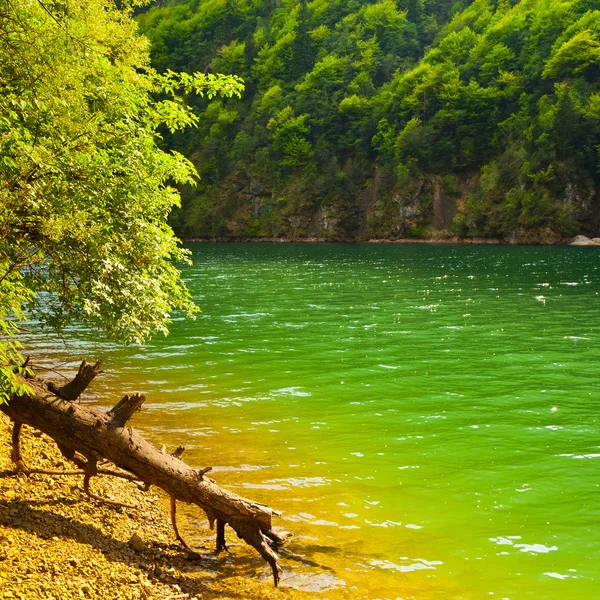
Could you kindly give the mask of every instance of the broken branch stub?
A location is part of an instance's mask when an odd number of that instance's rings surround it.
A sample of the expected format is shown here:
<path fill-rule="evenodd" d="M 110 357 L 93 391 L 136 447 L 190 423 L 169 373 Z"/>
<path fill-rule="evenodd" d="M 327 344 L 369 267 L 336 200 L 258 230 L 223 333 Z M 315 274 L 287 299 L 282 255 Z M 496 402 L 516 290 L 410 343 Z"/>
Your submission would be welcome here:
<path fill-rule="evenodd" d="M 185 450 L 185 446 L 181 445 L 176 448 L 176 450 L 170 455 L 176 458 L 181 458 Z"/>
<path fill-rule="evenodd" d="M 141 406 L 145 401 L 146 397 L 143 395 L 135 394 L 131 396 L 126 395 L 107 413 L 111 418 L 111 425 L 114 427 L 124 427 L 127 422 L 135 412 L 141 410 Z"/>
<path fill-rule="evenodd" d="M 62 386 L 58 386 L 51 382 L 48 385 L 48 389 L 59 397 L 69 401 L 75 401 L 84 392 L 96 376 L 101 373 L 102 360 L 98 360 L 94 365 L 89 364 L 83 360 L 76 375 L 73 380 Z"/>

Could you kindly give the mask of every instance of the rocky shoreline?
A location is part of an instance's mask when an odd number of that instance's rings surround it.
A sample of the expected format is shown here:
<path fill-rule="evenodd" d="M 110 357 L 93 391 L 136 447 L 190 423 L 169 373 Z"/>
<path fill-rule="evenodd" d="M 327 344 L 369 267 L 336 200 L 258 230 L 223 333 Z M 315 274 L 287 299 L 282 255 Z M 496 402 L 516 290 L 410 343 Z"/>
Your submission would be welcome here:
<path fill-rule="evenodd" d="M 233 555 L 214 555 L 214 536 L 196 514 L 195 519 L 200 526 L 185 527 L 191 516 L 182 511 L 180 527 L 198 553 L 186 554 L 175 540 L 169 519 L 168 502 L 158 489 L 143 493 L 134 484 L 112 478 L 98 477 L 91 482 L 95 491 L 106 498 L 136 505 L 132 508 L 116 507 L 89 500 L 81 488 L 81 476 L 15 475 L 10 460 L 10 424 L 6 417 L 0 413 L 0 599 L 48 600 L 96 599 L 101 600 L 166 600 L 253 599 L 316 598 L 312 595 L 290 589 L 272 587 L 270 571 L 252 550 L 229 540 Z M 30 467 L 44 469 L 69 469 L 53 442 L 44 435 L 24 427 L 23 447 L 25 458 Z"/>
<path fill-rule="evenodd" d="M 352 243 L 375 244 L 437 244 L 441 245 L 448 244 L 471 245 L 525 245 L 600 246 L 600 238 L 592 238 L 582 235 L 578 235 L 572 238 L 557 238 L 544 244 L 538 240 L 526 241 L 521 241 L 514 239 L 473 237 L 469 238 L 462 238 L 455 236 L 446 236 L 423 238 L 376 238 L 360 240 L 346 239 L 331 237 L 295 237 L 291 238 L 271 237 L 230 236 L 226 237 L 182 237 L 181 240 L 185 243 L 302 243 L 310 244 L 317 243 Z"/>

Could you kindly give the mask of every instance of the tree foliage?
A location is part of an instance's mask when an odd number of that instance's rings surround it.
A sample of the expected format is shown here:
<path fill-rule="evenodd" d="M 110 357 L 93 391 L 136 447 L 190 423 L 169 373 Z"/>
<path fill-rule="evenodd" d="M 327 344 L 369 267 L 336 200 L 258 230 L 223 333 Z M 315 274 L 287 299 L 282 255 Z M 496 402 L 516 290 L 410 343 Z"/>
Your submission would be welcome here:
<path fill-rule="evenodd" d="M 84 319 L 120 342 L 140 342 L 157 332 L 166 333 L 171 311 L 178 308 L 192 314 L 196 309 L 176 267 L 187 256 L 165 221 L 172 208 L 179 205 L 179 195 L 173 184 L 192 184 L 197 176 L 193 164 L 177 151 L 164 152 L 158 148 L 162 132 L 173 132 L 198 123 L 200 117 L 183 102 L 185 96 L 240 96 L 241 84 L 239 78 L 199 74 L 157 73 L 149 64 L 147 40 L 139 35 L 130 8 L 118 8 L 108 0 L 79 0 L 67 3 L 46 3 L 39 0 L 0 0 L 0 401 L 18 388 L 12 367 L 20 361 L 18 340 L 19 322 L 32 310 L 48 324 L 61 328 L 71 319 Z"/>
<path fill-rule="evenodd" d="M 600 91 L 600 12 L 591 0 L 467 0 L 451 3 L 434 0 L 237 0 L 235 15 L 224 1 L 176 0 L 155 5 L 140 16 L 140 25 L 152 41 L 155 66 L 194 70 L 227 61 L 228 72 L 246 76 L 249 90 L 242 100 L 223 101 L 194 133 L 179 135 L 168 142 L 198 163 L 203 179 L 198 190 L 185 189 L 183 210 L 177 213 L 179 231 L 192 235 L 303 234 L 301 225 L 326 212 L 336 215 L 340 237 L 350 236 L 341 223 L 363 228 L 362 235 L 387 235 L 386 223 L 400 216 L 416 202 L 427 207 L 426 182 L 453 178 L 459 188 L 466 179 L 474 182 L 457 207 L 457 231 L 479 235 L 503 235 L 520 228 L 550 227 L 562 235 L 584 228 L 593 229 L 600 200 L 598 95 Z M 289 152 L 271 122 L 289 108 L 303 127 L 288 144 Z M 222 111 L 234 109 L 239 119 L 228 129 L 212 129 Z M 249 189 L 262 189 L 260 198 L 286 199 L 256 212 Z M 351 221 L 358 205 L 370 207 L 368 198 L 376 198 L 377 206 L 365 209 L 360 225 Z M 368 228 L 375 211 L 384 215 Z M 243 215 L 244 223 L 236 223 L 235 215 Z"/>

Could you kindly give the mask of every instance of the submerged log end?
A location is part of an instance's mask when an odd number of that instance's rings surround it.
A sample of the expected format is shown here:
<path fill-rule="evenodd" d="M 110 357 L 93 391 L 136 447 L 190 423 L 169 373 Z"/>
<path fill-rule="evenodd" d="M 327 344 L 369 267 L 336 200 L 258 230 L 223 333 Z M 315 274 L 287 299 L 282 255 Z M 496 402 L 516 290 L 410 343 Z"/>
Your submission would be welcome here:
<path fill-rule="evenodd" d="M 263 530 L 262 532 L 269 540 L 270 545 L 276 548 L 285 544 L 294 535 L 290 532 L 284 531 L 280 532 L 276 532 L 272 530 Z"/>
<path fill-rule="evenodd" d="M 278 564 L 277 560 L 278 558 L 271 548 L 268 542 L 268 538 L 263 533 L 260 529 L 249 523 L 240 524 L 238 523 L 229 523 L 240 537 L 250 545 L 256 549 L 259 553 L 269 564 L 272 570 L 274 585 L 277 588 L 280 579 L 281 569 Z"/>
<path fill-rule="evenodd" d="M 107 413 L 111 418 L 110 424 L 114 427 L 124 427 L 127 422 L 135 412 L 140 410 L 142 405 L 146 399 L 145 395 L 135 394 L 131 396 L 126 395 Z"/>

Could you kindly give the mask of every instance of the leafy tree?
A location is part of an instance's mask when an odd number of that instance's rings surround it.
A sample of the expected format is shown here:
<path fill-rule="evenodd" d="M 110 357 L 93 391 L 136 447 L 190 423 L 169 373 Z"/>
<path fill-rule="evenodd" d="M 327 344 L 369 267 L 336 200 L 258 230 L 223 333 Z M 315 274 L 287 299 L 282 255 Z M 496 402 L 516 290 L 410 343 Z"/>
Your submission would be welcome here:
<path fill-rule="evenodd" d="M 292 47 L 290 71 L 291 78 L 295 80 L 301 77 L 312 68 L 314 61 L 314 55 L 309 28 L 309 17 L 305 0 L 300 0 L 300 4 L 298 14 L 298 22 Z"/>
<path fill-rule="evenodd" d="M 118 10 L 110 0 L 79 0 L 75 2 L 46 4 L 40 0 L 0 0 L 0 301 L 0 401 L 21 390 L 13 366 L 20 363 L 18 332 L 27 310 L 35 310 L 45 322 L 60 328 L 72 319 L 85 320 L 120 342 L 141 342 L 156 332 L 166 333 L 171 311 L 178 308 L 192 315 L 197 309 L 180 277 L 176 262 L 188 258 L 165 221 L 170 210 L 179 204 L 179 195 L 172 183 L 194 183 L 195 167 L 179 153 L 159 150 L 160 130 L 175 131 L 198 122 L 198 116 L 183 103 L 182 94 L 240 96 L 241 84 L 237 78 L 198 74 L 157 73 L 149 65 L 148 42 L 137 33 L 130 6 Z"/>
<path fill-rule="evenodd" d="M 600 65 L 600 42 L 591 31 L 581 31 L 562 44 L 546 65 L 543 72 L 543 77 L 549 77 L 556 78 L 562 75 L 575 74 L 592 65 Z"/>

